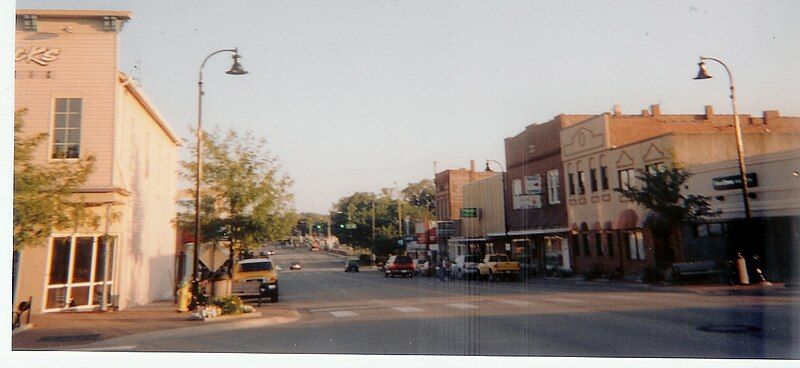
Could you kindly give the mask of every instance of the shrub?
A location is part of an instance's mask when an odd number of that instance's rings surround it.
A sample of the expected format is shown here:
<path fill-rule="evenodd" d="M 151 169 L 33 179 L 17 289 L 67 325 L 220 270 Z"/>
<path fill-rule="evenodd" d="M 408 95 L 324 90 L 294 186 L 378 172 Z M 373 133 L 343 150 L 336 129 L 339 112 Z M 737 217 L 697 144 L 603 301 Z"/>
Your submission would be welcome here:
<path fill-rule="evenodd" d="M 223 315 L 232 315 L 241 314 L 243 310 L 243 303 L 241 299 L 237 296 L 232 296 L 230 297 L 213 299 L 212 305 L 219 307 Z"/>

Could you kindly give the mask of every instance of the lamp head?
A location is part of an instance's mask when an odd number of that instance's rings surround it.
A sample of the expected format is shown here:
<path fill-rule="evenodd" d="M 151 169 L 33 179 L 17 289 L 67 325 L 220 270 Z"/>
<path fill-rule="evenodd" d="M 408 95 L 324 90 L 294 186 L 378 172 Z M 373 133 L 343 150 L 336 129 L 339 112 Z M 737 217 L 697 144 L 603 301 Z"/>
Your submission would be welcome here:
<path fill-rule="evenodd" d="M 226 72 L 226 74 L 233 75 L 243 75 L 248 73 L 249 72 L 245 71 L 239 62 L 239 58 L 242 57 L 237 53 L 235 53 L 232 58 L 233 58 L 234 62 L 232 66 L 229 71 Z"/>
<path fill-rule="evenodd" d="M 489 161 L 486 161 L 486 165 L 485 172 L 492 172 L 492 171 L 489 165 Z"/>
<path fill-rule="evenodd" d="M 708 79 L 712 78 L 712 77 L 707 71 L 705 63 L 702 61 L 698 63 L 699 68 L 697 76 L 693 79 L 697 80 Z"/>

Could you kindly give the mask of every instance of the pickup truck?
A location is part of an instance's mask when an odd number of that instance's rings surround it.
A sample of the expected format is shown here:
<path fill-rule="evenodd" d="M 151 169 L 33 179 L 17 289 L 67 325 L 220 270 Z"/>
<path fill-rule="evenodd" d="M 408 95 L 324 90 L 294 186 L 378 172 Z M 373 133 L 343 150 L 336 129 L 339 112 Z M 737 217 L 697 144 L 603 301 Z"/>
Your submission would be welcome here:
<path fill-rule="evenodd" d="M 276 303 L 279 299 L 278 280 L 277 269 L 269 258 L 256 258 L 238 261 L 234 269 L 232 289 L 232 294 L 242 297 L 251 296 L 259 296 L 269 298 L 271 302 Z M 252 288 L 245 284 L 257 284 L 260 288 Z"/>
<path fill-rule="evenodd" d="M 480 278 L 492 281 L 500 279 L 508 279 L 517 280 L 518 278 L 520 267 L 519 263 L 515 261 L 510 261 L 505 254 L 487 254 L 484 258 L 482 262 L 478 264 L 478 267 Z"/>

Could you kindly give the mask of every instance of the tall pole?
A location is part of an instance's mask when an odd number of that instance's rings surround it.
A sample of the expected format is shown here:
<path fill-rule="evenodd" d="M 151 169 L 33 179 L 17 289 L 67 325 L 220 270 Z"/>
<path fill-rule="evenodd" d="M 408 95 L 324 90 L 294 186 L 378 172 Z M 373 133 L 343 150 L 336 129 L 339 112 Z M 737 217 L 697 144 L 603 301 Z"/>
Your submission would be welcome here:
<path fill-rule="evenodd" d="M 371 239 L 374 244 L 375 238 L 375 199 L 373 199 L 371 209 L 372 220 L 371 223 Z"/>
<path fill-rule="evenodd" d="M 203 87 L 203 68 L 211 56 L 224 52 L 231 52 L 238 56 L 238 49 L 224 49 L 216 51 L 208 55 L 202 62 L 199 70 L 198 87 L 198 107 L 196 137 L 197 141 L 196 148 L 196 170 L 195 193 L 195 220 L 193 256 L 192 296 L 191 307 L 197 307 L 199 303 L 199 283 L 200 279 L 199 260 L 199 248 L 201 243 L 200 226 L 200 202 L 201 194 L 200 187 L 202 178 L 202 98 L 204 94 Z"/>
<path fill-rule="evenodd" d="M 504 167 L 499 161 L 487 159 L 487 164 L 486 166 L 488 172 L 489 168 L 488 162 L 493 162 L 497 164 L 503 170 L 501 179 L 502 191 L 503 214 L 504 226 L 504 244 L 508 239 L 508 220 L 506 204 L 506 177 L 507 173 Z"/>

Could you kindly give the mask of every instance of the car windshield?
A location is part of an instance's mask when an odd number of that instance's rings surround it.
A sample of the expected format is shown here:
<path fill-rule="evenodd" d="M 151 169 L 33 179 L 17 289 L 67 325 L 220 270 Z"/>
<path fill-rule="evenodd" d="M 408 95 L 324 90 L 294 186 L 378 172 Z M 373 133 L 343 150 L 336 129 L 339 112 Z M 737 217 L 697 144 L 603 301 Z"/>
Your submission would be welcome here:
<path fill-rule="evenodd" d="M 240 268 L 242 272 L 266 271 L 269 271 L 273 269 L 272 263 L 267 261 L 262 262 L 257 262 L 241 263 Z"/>
<path fill-rule="evenodd" d="M 466 256 L 464 260 L 465 263 L 470 262 L 475 263 L 480 262 L 479 257 L 477 256 Z"/>
<path fill-rule="evenodd" d="M 412 263 L 413 261 L 411 257 L 405 256 L 400 256 L 395 259 L 395 263 L 401 264 L 405 264 Z"/>
<path fill-rule="evenodd" d="M 355 265 L 357 265 L 357 261 L 350 261 L 346 264 L 354 266 Z"/>
<path fill-rule="evenodd" d="M 503 255 L 498 255 L 494 256 L 490 256 L 489 261 L 492 262 L 508 262 L 508 260 L 507 256 Z"/>

